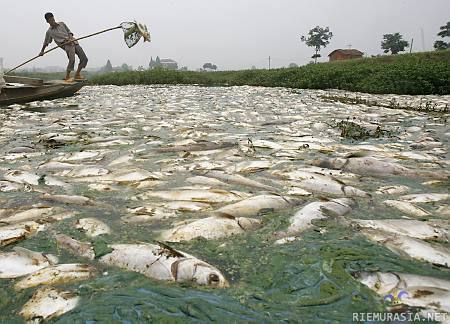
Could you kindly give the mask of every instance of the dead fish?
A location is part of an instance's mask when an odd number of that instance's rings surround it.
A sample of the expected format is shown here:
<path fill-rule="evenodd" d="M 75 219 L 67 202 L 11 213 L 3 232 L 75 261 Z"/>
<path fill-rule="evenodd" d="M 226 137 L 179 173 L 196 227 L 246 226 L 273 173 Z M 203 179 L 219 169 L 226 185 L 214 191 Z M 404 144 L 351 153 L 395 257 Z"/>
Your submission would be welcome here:
<path fill-rule="evenodd" d="M 340 181 L 333 179 L 328 179 L 323 176 L 320 177 L 316 176 L 315 178 L 303 180 L 296 183 L 298 186 L 304 189 L 324 194 L 328 194 L 337 196 L 354 197 L 358 197 L 371 198 L 370 194 L 364 191 L 348 185 Z"/>
<path fill-rule="evenodd" d="M 339 169 L 363 175 L 383 177 L 396 176 L 402 176 L 411 178 L 422 177 L 427 177 L 439 179 L 450 179 L 450 173 L 442 171 L 436 172 L 429 171 L 413 170 L 392 162 L 387 162 L 379 160 L 373 157 L 367 156 L 369 157 L 358 157 L 338 158 L 319 160 L 313 161 L 313 165 L 335 169 Z"/>
<path fill-rule="evenodd" d="M 409 187 L 401 185 L 388 185 L 390 186 L 385 186 L 379 187 L 376 191 L 377 194 L 381 194 L 394 195 L 404 194 L 408 192 L 409 191 Z"/>
<path fill-rule="evenodd" d="M 154 150 L 159 153 L 179 152 L 188 151 L 186 152 L 195 151 L 204 151 L 220 149 L 233 147 L 237 145 L 236 143 L 225 142 L 221 142 L 217 143 L 205 141 L 198 141 L 191 144 L 181 145 L 177 145 L 170 147 L 162 148 L 158 148 Z"/>
<path fill-rule="evenodd" d="M 174 202 L 169 202 L 164 204 L 164 208 L 165 207 L 169 209 L 176 210 L 182 212 L 189 212 L 205 210 L 212 209 L 211 205 L 207 203 L 198 202 L 182 201 L 172 201 Z"/>
<path fill-rule="evenodd" d="M 387 200 L 383 202 L 383 203 L 388 206 L 396 209 L 408 215 L 416 217 L 422 217 L 431 215 L 429 212 L 417 206 L 416 206 L 409 202 L 404 201 L 392 200 Z"/>
<path fill-rule="evenodd" d="M 29 172 L 25 171 L 16 170 L 12 170 L 7 172 L 6 172 L 3 177 L 5 180 L 18 183 L 33 185 L 37 186 L 39 183 L 40 176 L 34 173 Z"/>
<path fill-rule="evenodd" d="M 84 205 L 93 204 L 92 200 L 89 198 L 83 196 L 69 195 L 52 195 L 46 193 L 42 195 L 42 199 L 69 204 Z"/>
<path fill-rule="evenodd" d="M 391 219 L 373 220 L 353 219 L 352 222 L 356 223 L 359 227 L 370 228 L 380 230 L 391 233 L 405 235 L 415 238 L 427 240 L 436 239 L 442 239 L 446 240 L 448 235 L 447 231 L 427 222 L 414 220 L 404 219 Z"/>
<path fill-rule="evenodd" d="M 85 264 L 61 264 L 47 267 L 34 272 L 16 283 L 14 287 L 17 290 L 21 290 L 41 285 L 57 285 L 72 282 L 86 280 L 92 278 L 95 274 L 95 270 L 92 266 Z"/>
<path fill-rule="evenodd" d="M 436 193 L 425 193 L 421 194 L 413 194 L 402 196 L 399 198 L 402 200 L 410 202 L 423 203 L 436 202 L 444 200 L 450 199 L 450 194 Z"/>
<path fill-rule="evenodd" d="M 72 161 L 93 160 L 100 160 L 102 157 L 102 152 L 98 151 L 80 151 L 78 152 L 73 152 L 67 153 L 61 156 L 58 156 L 52 160 L 62 162 L 67 161 Z"/>
<path fill-rule="evenodd" d="M 363 272 L 356 274 L 356 279 L 380 295 L 385 298 L 391 294 L 393 301 L 395 297 L 403 304 L 415 307 L 419 307 L 429 309 L 433 309 L 446 312 L 450 312 L 450 281 L 431 277 L 412 274 L 408 274 L 395 272 L 388 273 L 378 272 Z M 404 292 L 400 297 L 399 292 Z"/>
<path fill-rule="evenodd" d="M 32 235 L 37 232 L 45 229 L 45 225 L 32 221 L 25 221 L 27 222 L 16 223 L 11 225 L 1 226 L 0 229 L 0 246 L 5 246 L 16 242 L 24 239 Z"/>
<path fill-rule="evenodd" d="M 134 157 L 134 155 L 132 154 L 127 154 L 122 156 L 121 156 L 115 159 L 108 164 L 109 167 L 114 166 L 116 166 L 122 164 L 126 164 L 131 161 Z"/>
<path fill-rule="evenodd" d="M 162 175 L 157 173 L 152 172 L 142 169 L 132 169 L 128 168 L 125 170 L 119 170 L 112 173 L 104 179 L 120 183 L 124 183 L 139 182 L 146 180 L 158 180 L 162 178 Z"/>
<path fill-rule="evenodd" d="M 71 253 L 75 255 L 90 259 L 91 260 L 95 259 L 95 253 L 93 248 L 90 243 L 81 242 L 74 239 L 64 234 L 56 234 L 55 237 L 58 246 L 67 250 Z"/>
<path fill-rule="evenodd" d="M 62 211 L 62 209 L 53 207 L 43 206 L 36 206 L 29 209 L 24 210 L 18 209 L 12 209 L 4 212 L 0 214 L 0 222 L 3 223 L 8 224 L 45 218 L 49 216 L 54 213 Z"/>
<path fill-rule="evenodd" d="M 306 205 L 290 218 L 290 225 L 287 230 L 287 235 L 293 235 L 298 234 L 308 229 L 313 227 L 312 220 L 317 219 L 322 219 L 327 218 L 327 213 L 342 216 L 350 212 L 355 204 L 354 200 L 350 198 L 342 198 L 326 201 L 318 201 L 310 203 Z"/>
<path fill-rule="evenodd" d="M 58 290 L 52 287 L 43 287 L 35 292 L 28 302 L 23 307 L 19 314 L 28 320 L 35 322 L 37 319 L 44 320 L 56 317 L 66 313 L 76 308 L 80 301 L 80 298 L 75 293 L 68 291 L 64 291 Z"/>
<path fill-rule="evenodd" d="M 188 190 L 180 190 L 172 189 L 174 190 L 162 191 L 152 191 L 139 195 L 139 197 L 144 199 L 149 197 L 158 198 L 166 200 L 183 201 L 190 201 L 212 203 L 218 203 L 231 202 L 235 201 L 240 200 L 249 196 L 248 194 L 240 192 L 232 191 L 230 192 L 222 190 L 216 189 L 204 190 L 200 189 Z"/>
<path fill-rule="evenodd" d="M 428 243 L 421 240 L 404 235 L 389 233 L 383 231 L 370 229 L 362 229 L 360 232 L 372 241 L 383 245 L 393 252 L 401 256 L 406 256 L 415 259 L 420 260 L 447 267 L 450 267 L 450 249 L 440 245 Z"/>
<path fill-rule="evenodd" d="M 217 179 L 209 177 L 201 176 L 193 176 L 195 177 L 190 177 L 186 179 L 186 182 L 198 185 L 199 185 L 216 186 L 214 187 L 221 186 L 227 186 L 227 184 Z"/>
<path fill-rule="evenodd" d="M 247 217 L 256 216 L 260 211 L 269 209 L 270 210 L 277 210 L 292 207 L 300 203 L 300 200 L 276 195 L 261 195 L 252 197 L 230 205 L 227 205 L 213 212 L 215 213 L 231 215 L 235 217 Z"/>
<path fill-rule="evenodd" d="M 63 172 L 59 174 L 59 175 L 67 177 L 78 178 L 88 177 L 99 176 L 105 175 L 109 173 L 109 170 L 103 168 L 92 166 L 81 166 L 83 167 L 78 167 L 74 168 L 67 172 Z"/>
<path fill-rule="evenodd" d="M 0 192 L 5 192 L 18 191 L 25 190 L 26 188 L 24 184 L 14 183 L 16 182 L 4 181 L 0 181 Z"/>
<path fill-rule="evenodd" d="M 81 165 L 77 164 L 66 163 L 57 161 L 48 161 L 48 162 L 41 164 L 36 168 L 38 169 L 50 171 L 54 171 L 71 170 L 77 167 L 81 167 Z"/>
<path fill-rule="evenodd" d="M 212 170 L 207 171 L 195 171 L 192 173 L 206 177 L 214 178 L 222 181 L 228 184 L 232 184 L 250 187 L 264 190 L 272 192 L 277 192 L 280 190 L 272 186 L 267 185 L 240 175 L 230 174 L 220 171 Z"/>
<path fill-rule="evenodd" d="M 257 172 L 268 169 L 274 164 L 269 161 L 260 160 L 258 161 L 244 161 L 236 164 L 228 168 L 227 167 L 227 171 L 232 173 L 236 172 L 241 173 L 252 173 Z"/>
<path fill-rule="evenodd" d="M 129 208 L 128 210 L 132 215 L 128 215 L 121 218 L 124 222 L 129 223 L 143 223 L 160 220 L 175 217 L 176 213 L 172 210 L 166 209 L 162 207 L 155 206 L 149 205 L 133 208 Z"/>
<path fill-rule="evenodd" d="M 223 288 L 229 285 L 227 281 L 220 271 L 211 265 L 196 258 L 184 252 L 175 250 L 161 243 L 159 245 L 147 244 L 119 244 L 111 245 L 114 251 L 100 258 L 100 262 L 104 263 L 111 266 L 115 266 L 139 273 L 151 278 L 159 280 L 182 282 L 186 281 L 218 288 Z"/>
<path fill-rule="evenodd" d="M 46 267 L 58 263 L 58 259 L 54 256 L 28 250 L 24 248 L 19 247 L 15 247 L 12 252 L 0 252 L 0 279 L 7 279 L 20 277 L 29 274 Z"/>
<path fill-rule="evenodd" d="M 103 222 L 97 219 L 93 218 L 81 218 L 83 219 L 79 219 L 75 225 L 76 228 L 84 230 L 85 234 L 89 237 L 95 237 L 100 235 L 109 234 L 111 233 L 111 230 L 109 226 Z"/>
<path fill-rule="evenodd" d="M 237 217 L 232 217 L 234 216 L 224 214 L 219 216 L 214 216 L 196 220 L 183 225 L 177 226 L 175 228 L 164 231 L 160 234 L 160 239 L 164 241 L 173 242 L 189 241 L 198 237 L 202 237 L 206 239 L 216 239 L 233 235 L 246 233 L 244 232 L 255 229 L 261 226 L 261 221 L 253 218 Z"/>

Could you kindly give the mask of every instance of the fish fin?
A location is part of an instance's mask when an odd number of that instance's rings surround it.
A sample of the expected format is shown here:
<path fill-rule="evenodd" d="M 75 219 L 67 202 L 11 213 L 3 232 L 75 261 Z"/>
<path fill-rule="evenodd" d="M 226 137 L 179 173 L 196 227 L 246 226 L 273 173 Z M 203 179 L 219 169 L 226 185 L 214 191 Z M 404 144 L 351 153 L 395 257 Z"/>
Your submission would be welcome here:
<path fill-rule="evenodd" d="M 358 151 L 356 152 L 352 152 L 344 156 L 344 158 L 349 159 L 347 158 L 352 158 L 363 157 L 370 156 L 370 153 L 366 151 Z"/>
<path fill-rule="evenodd" d="M 222 218 L 230 219 L 235 220 L 236 218 L 236 217 L 232 215 L 225 212 L 218 211 L 213 213 L 215 217 Z"/>
<path fill-rule="evenodd" d="M 177 260 L 171 264 L 171 273 L 174 278 L 174 281 L 177 281 L 178 274 L 178 270 L 179 264 L 182 260 Z"/>
<path fill-rule="evenodd" d="M 176 257 L 185 257 L 185 255 L 169 246 L 166 244 L 160 241 L 154 240 L 154 242 L 158 244 L 169 256 Z"/>

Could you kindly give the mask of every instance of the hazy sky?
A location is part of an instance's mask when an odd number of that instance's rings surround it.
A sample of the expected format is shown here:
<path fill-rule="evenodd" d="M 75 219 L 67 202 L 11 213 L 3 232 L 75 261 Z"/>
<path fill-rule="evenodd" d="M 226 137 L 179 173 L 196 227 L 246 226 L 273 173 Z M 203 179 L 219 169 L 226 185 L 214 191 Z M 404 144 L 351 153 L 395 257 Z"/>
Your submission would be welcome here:
<path fill-rule="evenodd" d="M 310 60 L 313 50 L 300 41 L 300 36 L 316 25 L 329 26 L 334 35 L 329 46 L 322 51 L 322 61 L 327 60 L 327 56 L 333 49 L 351 46 L 370 55 L 381 54 L 380 44 L 383 34 L 399 32 L 409 41 L 414 38 L 414 51 L 431 50 L 440 26 L 448 22 L 450 10 L 450 0 L 324 0 L 320 1 L 300 0 L 140 0 L 114 1 L 110 0 L 72 1 L 50 0 L 0 0 L 2 16 L 0 20 L 0 57 L 4 57 L 6 67 L 12 67 L 36 55 L 40 50 L 48 26 L 43 17 L 45 12 L 52 11 L 57 21 L 64 21 L 77 37 L 118 25 L 123 21 L 137 20 L 147 24 L 152 37 L 152 43 L 140 43 L 130 49 L 124 44 L 122 31 L 117 30 L 85 40 L 81 44 L 89 58 L 89 67 L 103 66 L 109 58 L 115 67 L 125 62 L 136 68 L 139 64 L 147 67 L 151 57 L 171 58 L 190 69 L 197 69 L 207 62 L 213 62 L 221 70 L 249 68 L 253 65 L 257 67 L 267 67 L 268 57 L 272 57 L 272 67 L 286 66 L 290 63 L 305 64 Z M 66 66 L 67 59 L 63 50 L 56 50 L 31 63 L 25 67 Z"/>

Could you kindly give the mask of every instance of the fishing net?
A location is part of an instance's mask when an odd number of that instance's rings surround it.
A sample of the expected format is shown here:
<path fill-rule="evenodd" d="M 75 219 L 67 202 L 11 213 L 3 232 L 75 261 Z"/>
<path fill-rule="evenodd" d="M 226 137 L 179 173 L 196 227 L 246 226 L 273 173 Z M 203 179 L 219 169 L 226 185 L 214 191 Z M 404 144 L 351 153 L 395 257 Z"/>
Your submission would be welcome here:
<path fill-rule="evenodd" d="M 143 37 L 145 43 L 146 41 L 150 42 L 150 35 L 147 29 L 146 25 L 139 23 L 135 21 L 136 22 L 125 22 L 120 25 L 124 33 L 124 38 L 125 42 L 129 48 L 133 47 L 135 45 L 139 42 L 140 38 Z"/>

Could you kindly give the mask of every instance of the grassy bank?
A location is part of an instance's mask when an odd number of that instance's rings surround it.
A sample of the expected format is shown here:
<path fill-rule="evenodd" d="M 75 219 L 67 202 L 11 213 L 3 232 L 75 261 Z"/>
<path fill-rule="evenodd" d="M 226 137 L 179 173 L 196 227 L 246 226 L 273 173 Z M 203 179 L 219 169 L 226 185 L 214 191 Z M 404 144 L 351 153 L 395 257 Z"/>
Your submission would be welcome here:
<path fill-rule="evenodd" d="M 94 84 L 111 84 L 115 85 L 138 84 L 196 84 L 208 86 L 233 85 L 243 85 L 313 89 L 338 89 L 370 93 L 419 94 L 450 94 L 450 51 L 422 53 L 359 59 L 355 60 L 307 65 L 302 67 L 267 70 L 252 70 L 213 72 L 174 71 L 162 70 L 119 72 L 95 76 L 90 80 Z"/>

